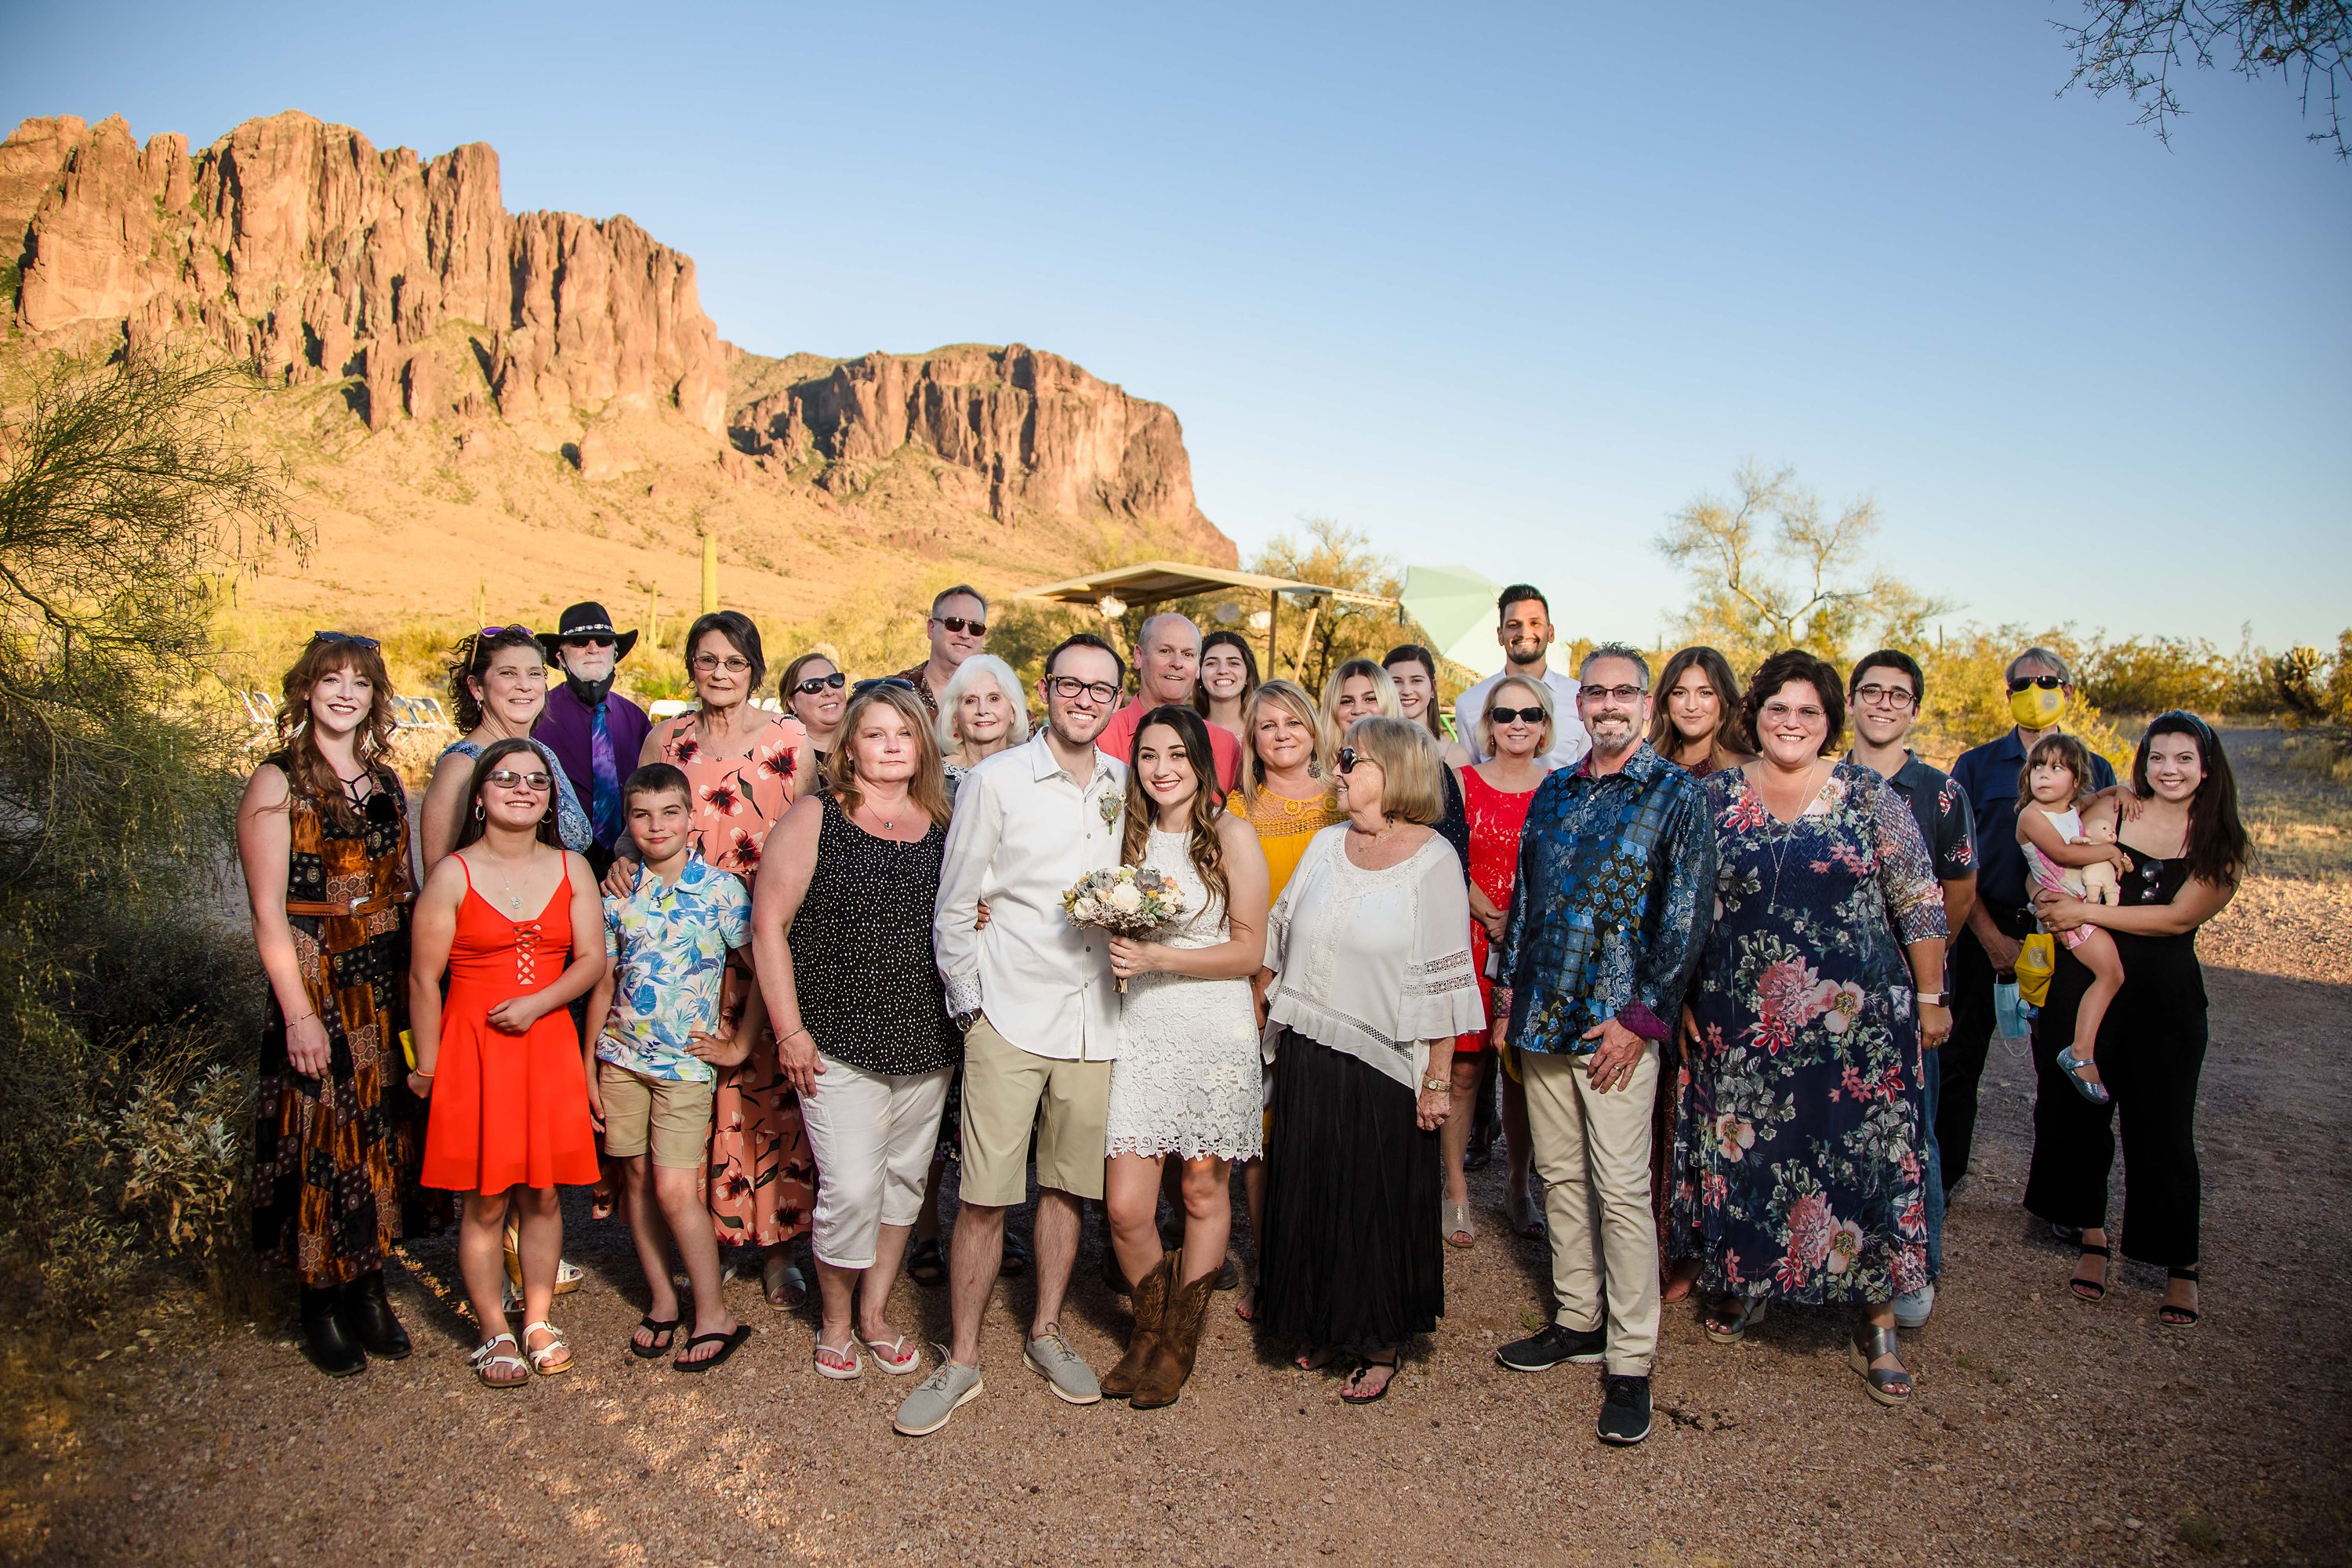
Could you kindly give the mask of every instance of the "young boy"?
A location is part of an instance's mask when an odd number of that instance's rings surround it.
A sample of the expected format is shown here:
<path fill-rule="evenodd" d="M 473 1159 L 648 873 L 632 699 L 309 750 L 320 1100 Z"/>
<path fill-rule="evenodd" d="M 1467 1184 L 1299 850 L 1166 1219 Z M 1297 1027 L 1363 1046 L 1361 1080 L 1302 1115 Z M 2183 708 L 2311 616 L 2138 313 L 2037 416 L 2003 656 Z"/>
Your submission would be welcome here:
<path fill-rule="evenodd" d="M 695 1331 L 672 1363 L 679 1372 L 703 1372 L 725 1360 L 753 1331 L 729 1315 L 721 1298 L 717 1247 L 702 1189 L 717 1067 L 740 1064 L 765 1017 L 759 987 L 751 988 L 744 1015 L 730 1030 L 721 1019 L 729 951 L 749 943 L 751 896 L 739 878 L 712 868 L 692 849 L 690 784 L 676 766 L 657 762 L 635 769 L 623 787 L 624 819 L 643 862 L 636 887 L 626 896 L 604 898 L 608 970 L 591 995 L 586 1067 L 592 1114 L 623 1177 L 625 1211 L 651 1295 L 650 1308 L 631 1340 L 632 1353 L 651 1360 L 669 1352 L 681 1316 L 670 1269 L 670 1243 L 675 1240 L 695 1300 Z"/>

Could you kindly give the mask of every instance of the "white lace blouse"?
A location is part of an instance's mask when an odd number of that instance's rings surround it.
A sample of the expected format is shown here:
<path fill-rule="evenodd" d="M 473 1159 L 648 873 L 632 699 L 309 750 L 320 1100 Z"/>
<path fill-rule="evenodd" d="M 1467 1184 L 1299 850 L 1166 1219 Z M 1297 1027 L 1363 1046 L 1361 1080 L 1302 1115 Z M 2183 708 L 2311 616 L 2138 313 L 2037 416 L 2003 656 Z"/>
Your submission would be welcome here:
<path fill-rule="evenodd" d="M 1452 847 L 1433 834 L 1423 847 L 1395 867 L 1371 871 L 1353 865 L 1343 849 L 1347 825 L 1339 824 L 1318 832 L 1270 915 L 1265 963 L 1275 972 L 1262 1054 L 1270 1062 L 1283 1026 L 1330 1048 L 1351 1055 L 1415 1091 L 1427 1063 L 1430 1044 L 1485 1026 L 1470 952 L 1470 913 L 1461 865 Z"/>

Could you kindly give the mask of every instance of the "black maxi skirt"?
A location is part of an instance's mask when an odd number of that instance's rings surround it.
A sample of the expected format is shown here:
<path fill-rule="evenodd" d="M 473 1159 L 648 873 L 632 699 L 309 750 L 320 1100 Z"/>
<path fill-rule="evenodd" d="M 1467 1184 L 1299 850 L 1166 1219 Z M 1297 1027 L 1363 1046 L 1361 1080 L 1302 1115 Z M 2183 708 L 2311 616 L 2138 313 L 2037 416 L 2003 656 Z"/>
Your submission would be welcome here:
<path fill-rule="evenodd" d="M 1433 1331 L 1444 1310 L 1438 1133 L 1417 1128 L 1415 1094 L 1364 1062 L 1285 1028 L 1276 1050 L 1257 1321 L 1276 1341 L 1301 1342 L 1350 1356 L 1383 1355 L 1414 1335 Z"/>

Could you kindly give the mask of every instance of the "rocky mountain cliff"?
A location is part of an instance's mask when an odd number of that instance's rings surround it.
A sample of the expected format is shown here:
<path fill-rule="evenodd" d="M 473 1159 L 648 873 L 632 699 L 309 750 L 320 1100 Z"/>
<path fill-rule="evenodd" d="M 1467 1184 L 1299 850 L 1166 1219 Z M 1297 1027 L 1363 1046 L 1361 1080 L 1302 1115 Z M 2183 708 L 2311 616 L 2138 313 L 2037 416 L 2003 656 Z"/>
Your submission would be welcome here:
<path fill-rule="evenodd" d="M 506 211 L 495 151 L 475 142 L 425 161 L 406 149 L 377 151 L 361 132 L 291 111 L 245 122 L 205 149 L 167 133 L 139 145 L 122 120 L 27 119 L 0 149 L 0 348 L 26 352 L 194 339 L 247 362 L 287 398 L 280 424 L 302 428 L 307 482 L 374 524 L 352 548 L 404 526 L 403 490 L 485 515 L 500 512 L 537 529 L 602 528 L 624 491 L 644 549 L 658 552 L 671 515 L 689 552 L 696 528 L 724 525 L 780 575 L 803 545 L 837 556 L 853 545 L 1020 575 L 1064 575 L 1098 563 L 1069 555 L 1162 553 L 1230 564 L 1234 546 L 1199 512 L 1177 417 L 1056 356 L 1024 347 L 958 346 L 921 355 L 767 359 L 724 344 L 698 297 L 694 262 L 625 218 Z M 520 453 L 553 458 L 580 490 L 565 494 Z M 476 525 L 449 521 L 460 548 Z"/>

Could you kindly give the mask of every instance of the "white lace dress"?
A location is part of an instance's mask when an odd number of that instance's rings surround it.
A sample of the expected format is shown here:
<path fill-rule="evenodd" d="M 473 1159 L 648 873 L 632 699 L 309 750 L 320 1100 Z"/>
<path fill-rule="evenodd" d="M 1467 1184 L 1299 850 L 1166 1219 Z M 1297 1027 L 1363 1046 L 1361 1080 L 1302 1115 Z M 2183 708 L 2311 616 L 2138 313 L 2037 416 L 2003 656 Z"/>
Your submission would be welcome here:
<path fill-rule="evenodd" d="M 1212 980 L 1156 973 L 1133 977 L 1120 1003 L 1120 1046 L 1111 1074 L 1108 1110 L 1108 1153 L 1163 1154 L 1244 1161 L 1260 1156 L 1262 1139 L 1260 1040 L 1249 984 L 1244 979 Z M 1154 831 L 1150 835 L 1145 863 L 1172 878 L 1183 889 L 1192 916 L 1158 940 L 1173 948 L 1206 948 L 1228 940 L 1223 901 L 1213 900 L 1188 858 L 1189 834 Z"/>

